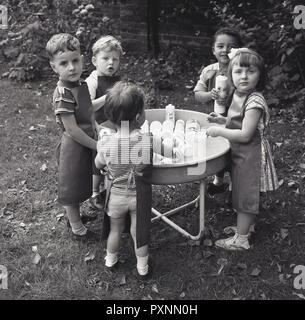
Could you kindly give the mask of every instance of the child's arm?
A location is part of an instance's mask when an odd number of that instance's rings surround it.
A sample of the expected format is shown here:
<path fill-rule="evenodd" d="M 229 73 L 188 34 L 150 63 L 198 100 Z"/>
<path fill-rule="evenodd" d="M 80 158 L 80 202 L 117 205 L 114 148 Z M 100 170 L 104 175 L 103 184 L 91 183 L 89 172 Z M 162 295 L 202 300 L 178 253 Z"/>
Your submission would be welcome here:
<path fill-rule="evenodd" d="M 98 151 L 95 160 L 95 164 L 98 169 L 101 169 L 105 167 L 106 166 L 106 162 L 102 152 L 100 151 L 103 145 L 104 145 L 103 136 L 101 140 L 100 139 L 97 145 L 97 149 Z"/>
<path fill-rule="evenodd" d="M 71 138 L 80 144 L 91 149 L 97 150 L 97 142 L 86 134 L 78 125 L 75 118 L 74 114 L 68 113 L 64 114 L 61 114 L 61 118 L 66 132 L 71 136 Z"/>
<path fill-rule="evenodd" d="M 93 110 L 94 112 L 100 109 L 105 103 L 105 101 L 106 95 L 102 96 L 103 97 L 96 98 L 96 91 L 98 87 L 98 76 L 96 70 L 92 72 L 89 77 L 87 77 L 85 81 L 86 81 L 91 99 L 92 101 Z"/>
<path fill-rule="evenodd" d="M 214 112 L 211 112 L 208 116 L 207 118 L 208 122 L 212 123 L 225 124 L 227 119 L 227 117 L 225 117 Z"/>
<path fill-rule="evenodd" d="M 92 100 L 93 112 L 94 110 L 94 112 L 98 110 L 102 107 L 104 106 L 106 98 L 106 95 L 104 95 L 96 99 Z"/>
<path fill-rule="evenodd" d="M 200 77 L 194 89 L 195 96 L 195 100 L 202 103 L 206 103 L 210 101 L 211 100 L 216 100 L 219 98 L 218 95 L 218 91 L 214 88 L 210 91 L 208 91 L 208 85 L 207 85 L 209 77 L 211 77 L 211 74 L 217 72 L 212 70 L 211 71 L 211 66 L 208 66 L 203 69 L 201 73 Z"/>
<path fill-rule="evenodd" d="M 245 115 L 242 124 L 242 129 L 228 129 L 226 128 L 213 126 L 207 129 L 207 135 L 214 137 L 221 136 L 233 142 L 237 142 L 246 143 L 250 141 L 254 134 L 261 116 L 263 110 L 255 108 L 256 109 L 251 109 L 245 112 Z"/>
<path fill-rule="evenodd" d="M 98 169 L 101 169 L 105 167 L 106 165 L 104 158 L 101 153 L 98 153 L 95 159 L 95 164 Z"/>
<path fill-rule="evenodd" d="M 199 102 L 205 103 L 213 99 L 213 100 L 217 100 L 218 98 L 218 91 L 214 88 L 210 91 L 196 91 L 195 94 L 195 100 Z"/>

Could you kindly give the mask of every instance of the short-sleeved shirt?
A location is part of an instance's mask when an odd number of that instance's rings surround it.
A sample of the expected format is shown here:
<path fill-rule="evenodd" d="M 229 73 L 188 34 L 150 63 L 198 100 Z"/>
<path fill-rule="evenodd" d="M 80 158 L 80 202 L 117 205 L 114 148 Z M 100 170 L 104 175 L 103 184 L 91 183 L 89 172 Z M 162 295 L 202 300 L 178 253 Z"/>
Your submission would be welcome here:
<path fill-rule="evenodd" d="M 114 84 L 120 80 L 120 76 L 119 75 L 107 76 L 98 76 L 96 70 L 94 70 L 86 80 L 88 87 L 91 99 L 92 100 L 99 98 L 106 94 L 108 89 L 110 89 Z M 102 107 L 94 113 L 95 119 L 99 124 L 104 122 L 108 120 L 104 112 L 104 108 Z"/>
<path fill-rule="evenodd" d="M 87 135 L 93 138 L 94 134 L 92 118 L 92 105 L 87 85 L 85 81 L 69 82 L 59 80 L 53 96 L 53 105 L 55 109 L 56 120 L 64 134 L 62 136 L 57 148 L 56 154 L 58 162 L 58 202 L 64 205 L 69 205 L 81 203 L 90 197 L 92 193 L 92 150 L 75 141 L 72 137 L 64 132 L 65 130 L 62 120 L 62 116 L 66 114 L 74 115 L 77 126 L 83 130 Z"/>
<path fill-rule="evenodd" d="M 200 77 L 193 91 L 196 92 L 202 91 L 204 92 L 208 92 L 215 88 L 215 80 L 216 76 L 221 75 L 226 75 L 226 70 L 220 70 L 219 63 L 217 62 L 218 63 L 211 64 L 204 68 L 203 69 L 200 75 Z M 209 109 L 213 109 L 214 105 L 214 100 L 211 99 L 211 100 L 205 103 L 205 104 Z"/>
<path fill-rule="evenodd" d="M 201 91 L 207 92 L 213 90 L 211 89 L 215 87 L 215 77 L 219 74 L 223 74 L 220 71 L 219 67 L 219 63 L 213 63 L 215 64 L 211 64 L 204 68 L 203 69 L 200 75 L 200 77 L 194 89 L 194 92 Z"/>
<path fill-rule="evenodd" d="M 55 110 L 56 120 L 62 130 L 65 131 L 61 117 L 61 115 L 66 114 L 74 114 L 76 121 L 77 125 L 90 136 L 93 136 L 92 109 L 92 104 L 86 82 L 84 81 L 71 82 L 59 80 L 55 89 L 53 96 L 53 105 Z"/>
<path fill-rule="evenodd" d="M 146 167 L 152 164 L 152 134 L 142 133 L 138 128 L 130 133 L 130 137 L 121 137 L 119 132 L 104 134 L 98 142 L 97 147 L 98 152 L 97 157 L 100 162 L 106 164 L 108 169 L 108 172 L 113 181 L 112 190 L 118 193 L 126 191 L 126 188 L 136 193 L 135 174 L 141 174 Z"/>

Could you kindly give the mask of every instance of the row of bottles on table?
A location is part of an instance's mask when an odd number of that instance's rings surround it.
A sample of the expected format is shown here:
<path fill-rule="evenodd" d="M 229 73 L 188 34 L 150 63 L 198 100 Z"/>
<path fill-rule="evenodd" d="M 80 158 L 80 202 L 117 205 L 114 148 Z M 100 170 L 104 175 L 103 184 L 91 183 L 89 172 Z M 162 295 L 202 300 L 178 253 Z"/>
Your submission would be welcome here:
<path fill-rule="evenodd" d="M 175 107 L 172 105 L 168 105 L 165 109 L 165 120 L 162 124 L 160 121 L 152 121 L 149 126 L 147 121 L 142 127 L 142 131 L 147 132 L 151 132 L 153 135 L 153 150 L 156 158 L 164 163 L 176 163 L 183 162 L 185 158 L 189 158 L 198 156 L 198 150 L 204 146 L 206 134 L 205 129 L 201 129 L 199 122 L 195 119 L 190 119 L 186 121 L 179 119 L 175 121 Z"/>

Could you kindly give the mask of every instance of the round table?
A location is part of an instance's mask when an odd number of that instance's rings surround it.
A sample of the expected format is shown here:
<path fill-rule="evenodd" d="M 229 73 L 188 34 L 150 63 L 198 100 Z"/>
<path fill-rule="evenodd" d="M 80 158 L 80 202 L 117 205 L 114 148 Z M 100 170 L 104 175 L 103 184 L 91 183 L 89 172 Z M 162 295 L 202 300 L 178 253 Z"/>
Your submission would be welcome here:
<path fill-rule="evenodd" d="M 213 175 L 226 167 L 227 163 L 227 157 L 230 147 L 229 141 L 221 137 L 211 138 L 213 137 L 206 137 L 200 158 L 190 158 L 181 163 L 163 164 L 154 164 L 152 174 L 151 183 L 155 185 L 166 185 L 186 183 L 196 181 L 200 181 L 199 194 L 197 198 L 181 206 L 166 212 L 162 213 L 152 207 L 152 213 L 156 216 L 151 220 L 154 222 L 161 219 L 183 235 L 193 240 L 197 240 L 201 238 L 204 230 L 204 211 L 205 179 L 209 176 Z M 199 231 L 197 235 L 192 235 L 169 219 L 168 216 L 178 212 L 199 202 Z M 207 121 L 207 114 L 194 111 L 175 109 L 175 120 L 181 119 L 185 121 L 192 119 L 196 119 L 199 123 L 201 127 L 206 128 L 216 124 L 212 124 Z M 150 109 L 145 111 L 147 120 L 149 124 L 153 121 L 159 121 L 162 123 L 165 119 L 165 109 Z"/>

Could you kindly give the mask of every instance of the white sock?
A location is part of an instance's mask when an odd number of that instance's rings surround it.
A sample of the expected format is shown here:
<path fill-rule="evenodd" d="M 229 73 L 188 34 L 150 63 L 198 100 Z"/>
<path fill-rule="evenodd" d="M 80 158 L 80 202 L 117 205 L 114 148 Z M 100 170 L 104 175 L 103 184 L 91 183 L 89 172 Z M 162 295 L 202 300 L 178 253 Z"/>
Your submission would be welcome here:
<path fill-rule="evenodd" d="M 87 229 L 83 224 L 80 219 L 79 221 L 75 222 L 70 222 L 71 228 L 72 228 L 72 232 L 77 235 L 85 235 L 87 233 Z"/>
<path fill-rule="evenodd" d="M 148 272 L 148 255 L 144 257 L 142 257 L 136 256 L 137 260 L 137 270 L 140 275 L 146 275 Z"/>
<path fill-rule="evenodd" d="M 248 238 L 249 234 L 244 235 L 238 234 L 238 238 L 243 242 L 248 240 Z"/>
<path fill-rule="evenodd" d="M 214 178 L 213 184 L 217 186 L 224 184 L 223 183 L 223 178 L 216 176 Z"/>
<path fill-rule="evenodd" d="M 97 191 L 93 191 L 92 193 L 92 197 L 98 196 L 100 193 Z"/>
<path fill-rule="evenodd" d="M 107 249 L 107 254 L 105 258 L 105 266 L 110 267 L 111 267 L 117 263 L 118 259 L 118 254 L 117 252 L 113 253 L 110 253 Z"/>

